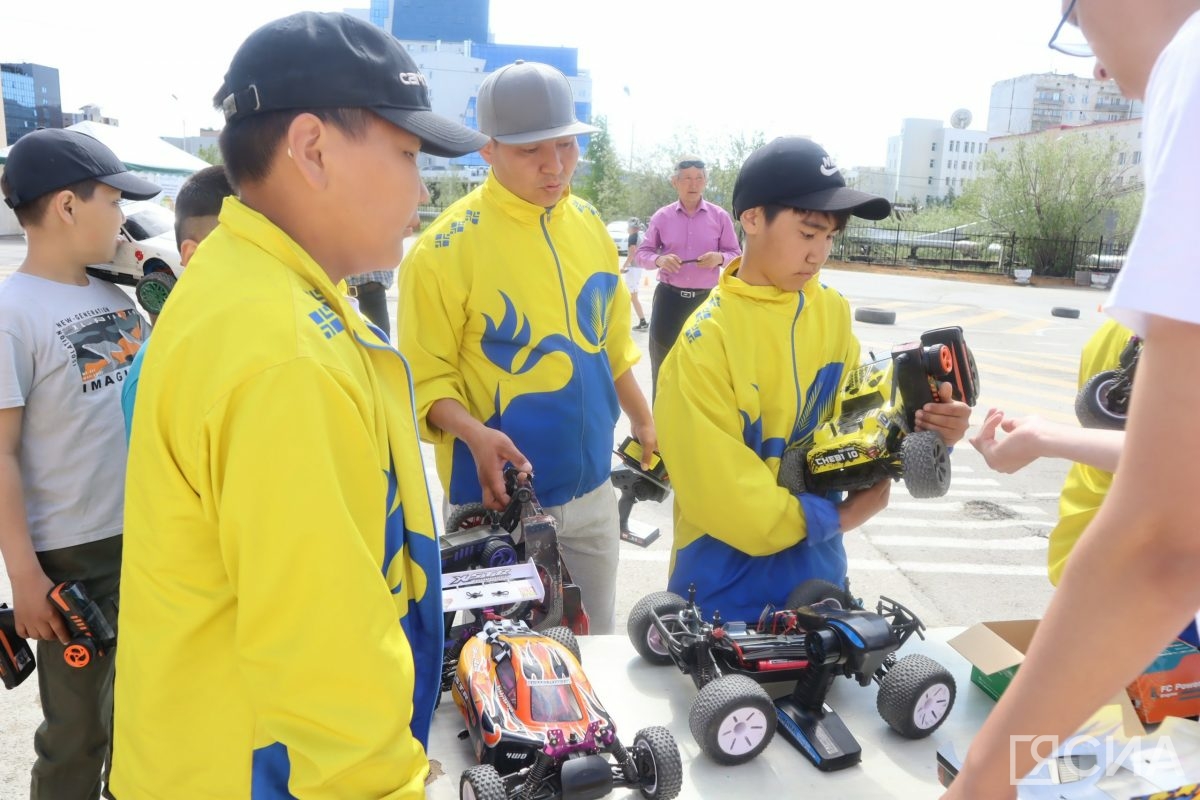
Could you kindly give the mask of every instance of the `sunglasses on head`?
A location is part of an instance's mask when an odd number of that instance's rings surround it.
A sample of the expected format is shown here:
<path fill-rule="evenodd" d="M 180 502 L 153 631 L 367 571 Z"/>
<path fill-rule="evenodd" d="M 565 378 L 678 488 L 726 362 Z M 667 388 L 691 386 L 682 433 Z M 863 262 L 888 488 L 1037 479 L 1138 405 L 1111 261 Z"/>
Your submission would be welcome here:
<path fill-rule="evenodd" d="M 687 160 L 681 161 L 677 164 L 677 169 L 681 170 L 691 168 L 705 169 L 706 167 L 705 162 L 698 160 Z"/>

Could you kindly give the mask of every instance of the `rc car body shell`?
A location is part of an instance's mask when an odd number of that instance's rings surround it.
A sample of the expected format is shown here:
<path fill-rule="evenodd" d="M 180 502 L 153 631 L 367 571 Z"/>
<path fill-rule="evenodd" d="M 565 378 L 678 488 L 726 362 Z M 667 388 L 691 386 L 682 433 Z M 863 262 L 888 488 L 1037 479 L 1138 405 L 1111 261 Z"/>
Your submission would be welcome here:
<path fill-rule="evenodd" d="M 600 751 L 616 735 L 611 717 L 601 704 L 575 656 L 560 642 L 511 623 L 474 636 L 462 649 L 452 690 L 454 699 L 463 714 L 478 761 L 492 765 L 503 775 L 529 765 L 533 752 L 550 746 L 563 758 L 573 752 L 594 753 Z"/>

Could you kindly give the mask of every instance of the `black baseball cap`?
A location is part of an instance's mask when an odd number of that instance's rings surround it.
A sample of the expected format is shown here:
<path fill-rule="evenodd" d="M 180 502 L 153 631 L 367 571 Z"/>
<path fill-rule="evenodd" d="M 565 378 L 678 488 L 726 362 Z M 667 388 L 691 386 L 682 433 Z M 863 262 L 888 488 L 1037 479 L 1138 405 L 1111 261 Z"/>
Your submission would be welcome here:
<path fill-rule="evenodd" d="M 847 212 L 866 219 L 877 220 L 886 218 L 891 213 L 891 203 L 885 198 L 848 188 L 840 171 L 826 151 L 813 141 L 800 137 L 779 137 L 755 151 L 746 159 L 738 173 L 733 190 L 733 206 L 735 218 L 747 209 L 774 204 L 808 211 Z"/>
<path fill-rule="evenodd" d="M 253 32 L 237 50 L 213 103 L 229 125 L 260 112 L 299 109 L 364 108 L 422 139 L 422 151 L 436 156 L 455 157 L 480 149 L 487 141 L 487 136 L 432 112 L 427 82 L 410 55 L 394 37 L 366 21 L 344 13 L 301 12 L 270 22 Z"/>
<path fill-rule="evenodd" d="M 25 134 L 8 150 L 4 170 L 10 190 L 4 201 L 11 209 L 23 206 L 49 193 L 86 180 L 94 180 L 119 190 L 124 198 L 144 201 L 158 195 L 162 190 L 156 184 L 133 175 L 111 149 L 98 140 L 78 131 L 66 129 L 41 129 Z"/>

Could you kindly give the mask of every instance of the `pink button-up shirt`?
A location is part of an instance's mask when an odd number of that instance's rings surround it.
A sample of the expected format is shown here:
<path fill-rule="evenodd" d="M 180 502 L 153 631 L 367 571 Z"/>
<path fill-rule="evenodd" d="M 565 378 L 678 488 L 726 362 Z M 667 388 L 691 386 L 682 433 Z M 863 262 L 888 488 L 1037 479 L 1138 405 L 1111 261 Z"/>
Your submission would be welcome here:
<path fill-rule="evenodd" d="M 678 201 L 659 209 L 651 218 L 643 238 L 637 249 L 636 264 L 647 269 L 654 269 L 657 256 L 674 254 L 684 261 L 698 258 L 708 252 L 715 251 L 723 254 L 722 268 L 741 252 L 730 215 L 721 207 L 702 199 L 694 212 L 689 215 Z M 694 263 L 684 264 L 676 274 L 659 271 L 658 280 L 674 287 L 685 289 L 710 289 L 716 286 L 721 270 L 701 267 Z"/>

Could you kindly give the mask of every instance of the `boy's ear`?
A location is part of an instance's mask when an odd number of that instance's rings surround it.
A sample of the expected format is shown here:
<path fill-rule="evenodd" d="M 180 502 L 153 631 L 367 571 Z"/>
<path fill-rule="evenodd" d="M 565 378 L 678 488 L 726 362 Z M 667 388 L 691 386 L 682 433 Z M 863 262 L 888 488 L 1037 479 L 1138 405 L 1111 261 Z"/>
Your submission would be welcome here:
<path fill-rule="evenodd" d="M 332 129 L 312 113 L 304 113 L 296 116 L 289 126 L 283 145 L 275 157 L 289 160 L 307 184 L 316 189 L 322 189 L 327 181 L 326 170 L 326 150 L 331 141 Z"/>
<path fill-rule="evenodd" d="M 760 206 L 745 209 L 739 217 L 739 222 L 741 222 L 744 232 L 748 234 L 757 234 L 762 232 L 766 225 L 765 213 L 765 209 Z"/>
<path fill-rule="evenodd" d="M 49 205 L 46 216 L 53 215 L 65 224 L 74 225 L 73 211 L 79 199 L 71 190 L 61 190 L 56 192 Z"/>
<path fill-rule="evenodd" d="M 180 257 L 181 267 L 186 267 L 188 263 L 194 254 L 199 244 L 196 240 L 188 238 L 183 240 L 180 246 Z"/>
<path fill-rule="evenodd" d="M 479 151 L 480 155 L 486 163 L 490 165 L 494 164 L 494 139 L 490 139 Z"/>

